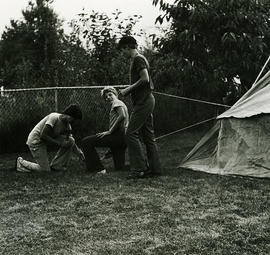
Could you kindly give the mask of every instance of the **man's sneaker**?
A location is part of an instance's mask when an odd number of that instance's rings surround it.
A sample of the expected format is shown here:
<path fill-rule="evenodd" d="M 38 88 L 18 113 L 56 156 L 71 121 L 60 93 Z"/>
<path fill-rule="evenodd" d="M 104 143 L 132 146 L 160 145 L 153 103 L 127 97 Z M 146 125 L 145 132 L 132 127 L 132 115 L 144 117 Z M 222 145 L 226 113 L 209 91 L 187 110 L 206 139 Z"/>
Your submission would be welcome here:
<path fill-rule="evenodd" d="M 106 169 L 104 169 L 102 170 L 97 172 L 97 174 L 102 175 L 107 173 Z"/>
<path fill-rule="evenodd" d="M 31 172 L 31 171 L 24 167 L 21 163 L 21 161 L 24 159 L 22 157 L 18 157 L 16 161 L 16 171 L 21 172 L 27 173 Z"/>

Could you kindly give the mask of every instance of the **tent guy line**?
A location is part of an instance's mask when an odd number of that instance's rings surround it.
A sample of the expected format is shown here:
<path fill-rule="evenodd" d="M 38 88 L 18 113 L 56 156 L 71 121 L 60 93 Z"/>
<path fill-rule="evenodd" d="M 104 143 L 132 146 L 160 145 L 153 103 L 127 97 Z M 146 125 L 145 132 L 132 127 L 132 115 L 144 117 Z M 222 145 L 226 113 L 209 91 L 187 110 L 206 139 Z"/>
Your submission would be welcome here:
<path fill-rule="evenodd" d="M 177 96 L 165 93 L 158 92 L 154 92 L 154 94 L 162 95 L 164 96 L 180 99 L 190 101 L 202 103 L 212 105 L 223 107 L 229 108 L 232 106 L 228 105 L 222 104 L 206 101 L 195 99 L 185 97 Z"/>
<path fill-rule="evenodd" d="M 162 139 L 169 136 L 177 133 L 188 129 L 199 125 L 203 124 L 212 120 L 216 119 L 216 117 L 215 117 L 202 121 L 196 123 L 180 129 L 174 131 L 164 135 L 157 137 L 156 140 Z"/>

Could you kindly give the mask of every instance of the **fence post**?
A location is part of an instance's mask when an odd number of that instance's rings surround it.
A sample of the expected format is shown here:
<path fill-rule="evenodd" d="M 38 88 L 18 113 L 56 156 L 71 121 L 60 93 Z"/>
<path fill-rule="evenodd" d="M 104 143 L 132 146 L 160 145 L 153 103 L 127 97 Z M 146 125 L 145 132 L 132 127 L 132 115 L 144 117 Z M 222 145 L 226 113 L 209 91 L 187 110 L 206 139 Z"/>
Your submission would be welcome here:
<path fill-rule="evenodd" d="M 58 91 L 56 87 L 54 94 L 55 106 L 55 112 L 58 112 Z"/>
<path fill-rule="evenodd" d="M 1 97 L 5 96 L 4 95 L 4 86 L 1 86 L 0 90 L 1 88 Z"/>

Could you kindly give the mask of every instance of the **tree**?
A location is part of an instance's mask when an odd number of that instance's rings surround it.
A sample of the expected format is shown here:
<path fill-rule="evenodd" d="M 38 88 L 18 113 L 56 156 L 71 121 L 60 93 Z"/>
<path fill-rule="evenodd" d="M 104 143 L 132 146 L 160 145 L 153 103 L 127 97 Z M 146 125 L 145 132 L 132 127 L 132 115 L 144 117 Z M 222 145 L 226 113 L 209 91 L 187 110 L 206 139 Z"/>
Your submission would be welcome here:
<path fill-rule="evenodd" d="M 128 65 L 124 64 L 126 60 L 121 55 L 117 49 L 117 40 L 124 35 L 135 35 L 140 36 L 142 32 L 135 33 L 133 30 L 135 24 L 141 19 L 141 15 L 136 15 L 122 19 L 121 15 L 121 11 L 117 10 L 110 16 L 106 14 L 93 11 L 90 13 L 80 12 L 78 20 L 74 20 L 70 23 L 73 29 L 69 40 L 78 45 L 82 45 L 87 51 L 88 57 L 87 75 L 91 77 L 91 85 L 102 85 L 126 83 L 129 78 L 125 75 L 128 73 L 126 69 Z"/>
<path fill-rule="evenodd" d="M 269 43 L 270 21 L 269 9 L 265 1 L 247 0 L 175 0 L 173 4 L 169 4 L 162 0 L 153 0 L 153 5 L 157 6 L 159 3 L 160 9 L 165 13 L 157 17 L 157 22 L 162 23 L 165 18 L 171 21 L 171 30 L 167 33 L 166 37 L 156 40 L 155 43 L 162 55 L 167 54 L 175 55 L 175 59 L 178 63 L 178 71 L 182 74 L 179 82 L 185 94 L 190 96 L 221 101 L 221 98 L 230 90 L 236 90 L 238 84 L 234 81 L 237 76 L 241 82 L 239 94 L 242 94 L 251 86 L 270 53 Z"/>
<path fill-rule="evenodd" d="M 28 7 L 22 11 L 23 17 L 22 21 L 11 20 L 10 25 L 4 32 L 1 37 L 0 58 L 0 68 L 3 70 L 5 79 L 3 84 L 7 87 L 14 86 L 34 86 L 33 81 L 39 79 L 51 80 L 51 66 L 52 62 L 56 57 L 57 48 L 61 41 L 63 31 L 61 28 L 61 23 L 57 16 L 49 5 L 53 1 L 49 0 L 36 0 L 35 4 L 30 0 Z"/>

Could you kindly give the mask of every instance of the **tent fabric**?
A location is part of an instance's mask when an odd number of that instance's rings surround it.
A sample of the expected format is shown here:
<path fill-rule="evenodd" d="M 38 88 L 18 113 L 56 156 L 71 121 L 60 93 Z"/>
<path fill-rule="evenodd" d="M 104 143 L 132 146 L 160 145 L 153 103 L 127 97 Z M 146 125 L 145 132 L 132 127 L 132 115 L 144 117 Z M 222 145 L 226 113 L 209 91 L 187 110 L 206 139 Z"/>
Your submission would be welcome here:
<path fill-rule="evenodd" d="M 270 86 L 268 86 L 258 91 L 254 94 L 245 100 L 241 102 L 238 106 L 232 109 L 232 108 L 217 117 L 218 119 L 234 117 L 237 118 L 242 118 L 251 117 L 259 114 L 266 113 L 264 114 L 270 113 Z"/>
<path fill-rule="evenodd" d="M 229 110 L 218 116 L 216 125 L 201 139 L 184 159 L 179 167 L 216 174 L 227 175 L 237 175 L 257 177 L 270 178 L 270 84 L 270 70 L 257 83 L 253 85 L 249 91 L 232 106 Z"/>
<path fill-rule="evenodd" d="M 250 117 L 258 114 L 265 113 L 270 113 L 270 86 L 266 86 L 270 83 L 270 69 L 269 72 L 262 78 L 244 95 L 228 110 L 222 114 L 217 117 L 219 119 L 232 117 L 241 118 Z"/>
<path fill-rule="evenodd" d="M 219 120 L 212 130 L 208 132 L 200 142 L 196 146 L 188 155 L 180 166 L 185 168 L 217 174 L 226 175 L 237 175 L 270 178 L 270 115 L 260 115 L 251 118 L 241 119 L 232 118 Z"/>

